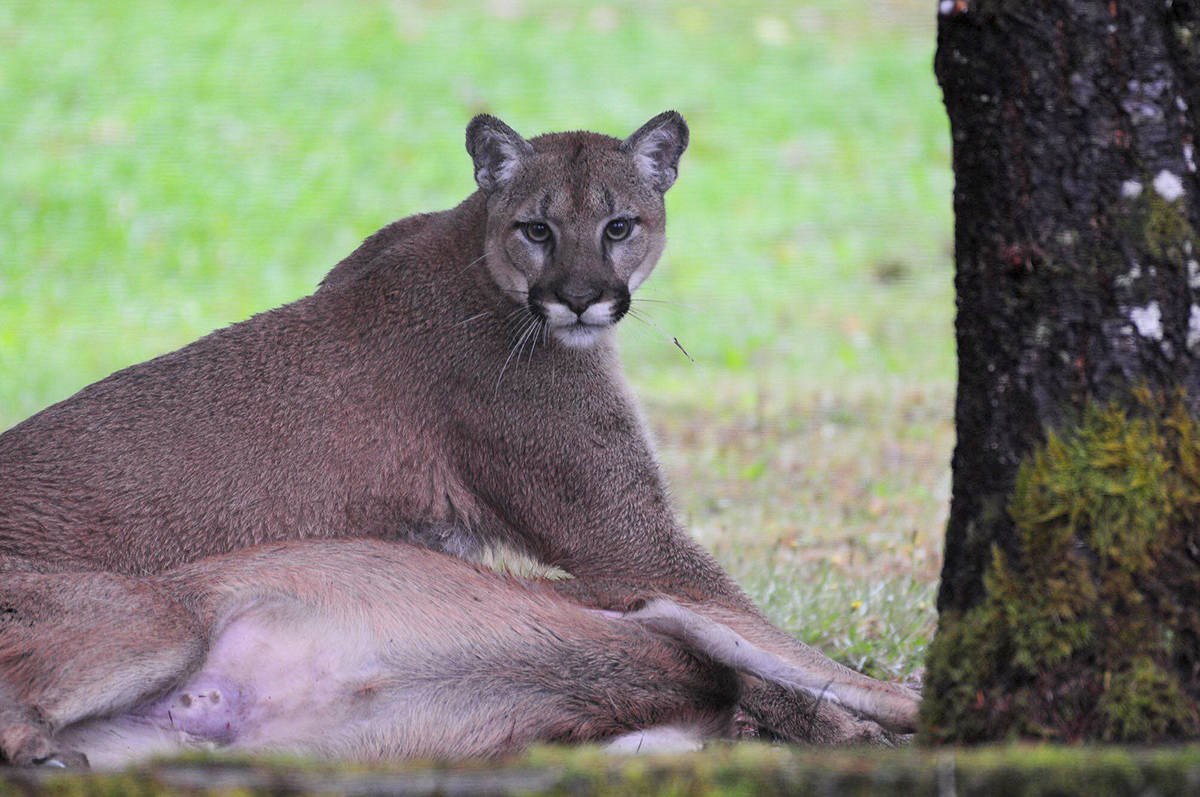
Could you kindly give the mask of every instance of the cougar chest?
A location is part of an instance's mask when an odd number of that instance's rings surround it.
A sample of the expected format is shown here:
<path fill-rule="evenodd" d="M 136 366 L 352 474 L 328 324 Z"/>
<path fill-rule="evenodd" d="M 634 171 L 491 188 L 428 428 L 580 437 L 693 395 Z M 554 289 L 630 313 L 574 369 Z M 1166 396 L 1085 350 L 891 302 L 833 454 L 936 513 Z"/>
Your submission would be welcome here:
<path fill-rule="evenodd" d="M 346 519 L 348 529 L 352 535 L 404 540 L 423 547 L 468 559 L 478 559 L 485 547 L 473 530 L 477 525 L 479 510 L 475 498 L 442 456 L 429 451 L 427 456 L 404 456 L 390 468 L 376 475 L 372 489 L 357 496 L 347 503 Z"/>

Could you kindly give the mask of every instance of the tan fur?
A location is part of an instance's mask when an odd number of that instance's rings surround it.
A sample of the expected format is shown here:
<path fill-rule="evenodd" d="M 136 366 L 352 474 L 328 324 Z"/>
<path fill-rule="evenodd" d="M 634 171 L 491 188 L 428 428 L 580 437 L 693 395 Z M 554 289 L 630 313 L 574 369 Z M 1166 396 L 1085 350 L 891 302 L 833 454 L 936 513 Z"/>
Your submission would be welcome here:
<path fill-rule="evenodd" d="M 246 751 L 278 751 L 356 759 L 497 755 L 518 750 L 535 741 L 604 741 L 640 729 L 678 725 L 706 737 L 727 731 L 739 685 L 727 666 L 688 643 L 654 633 L 642 623 L 586 609 L 539 583 L 527 583 L 405 544 L 368 540 L 282 542 L 203 560 L 156 577 L 95 577 L 76 588 L 73 574 L 21 574 L 0 587 L 0 601 L 33 620 L 0 633 L 0 689 L 10 690 L 19 703 L 38 706 L 38 715 L 9 723 L 0 739 L 0 752 L 20 764 L 51 757 L 79 763 L 81 753 L 105 768 L 135 762 L 151 755 L 213 745 Z M 235 726 L 208 737 L 187 729 L 184 713 L 215 692 L 221 701 L 242 701 L 228 715 Z M 74 596 L 68 613 L 36 617 L 36 589 Z M 212 674 L 234 676 L 213 687 Z M 53 660 L 47 660 L 46 640 L 54 641 Z M 210 686 L 189 693 L 189 680 Z M 242 651 L 230 659 L 229 644 Z"/>
<path fill-rule="evenodd" d="M 460 556 L 478 557 L 489 546 L 506 545 L 576 577 L 557 589 L 606 609 L 646 596 L 669 595 L 727 624 L 765 650 L 857 696 L 855 710 L 895 730 L 912 730 L 919 700 L 908 690 L 854 673 L 770 626 L 738 588 L 677 522 L 634 401 L 624 384 L 610 332 L 633 288 L 651 271 L 665 244 L 664 192 L 674 181 L 688 133 L 681 117 L 668 111 L 623 140 L 586 132 L 552 134 L 526 141 L 496 118 L 478 117 L 467 130 L 480 190 L 452 210 L 402 219 L 370 237 L 308 297 L 219 331 L 174 352 L 115 374 L 0 434 L 0 571 L 150 574 L 261 543 L 308 538 L 367 537 L 402 539 Z M 751 683 L 742 700 L 762 723 L 788 737 L 837 741 L 879 736 L 879 728 L 832 704 Z M 48 586 L 22 604 L 21 613 L 60 603 L 59 586 Z M 630 236 L 612 241 L 608 225 L 621 218 L 638 220 Z M 0 719 L 30 711 L 0 692 Z M 530 221 L 546 224 L 550 243 L 532 242 Z"/>

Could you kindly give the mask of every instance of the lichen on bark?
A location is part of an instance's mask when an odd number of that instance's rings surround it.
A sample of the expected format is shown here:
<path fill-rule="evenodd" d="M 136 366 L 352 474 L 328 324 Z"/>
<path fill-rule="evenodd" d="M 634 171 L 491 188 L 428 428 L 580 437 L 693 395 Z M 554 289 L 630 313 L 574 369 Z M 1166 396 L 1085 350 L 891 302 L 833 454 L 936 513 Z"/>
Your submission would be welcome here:
<path fill-rule="evenodd" d="M 1086 738 L 1125 742 L 1191 738 L 1200 734 L 1200 505 L 1200 427 L 1180 396 L 1169 400 L 1142 389 L 1129 410 L 1116 403 L 1088 406 L 1070 429 L 1048 433 L 1046 442 L 1022 463 L 1007 508 L 1018 538 L 1015 553 L 993 546 L 981 601 L 966 611 L 944 610 L 929 654 L 922 736 L 929 742 L 970 742 L 1009 737 L 1031 737 L 1069 741 Z"/>

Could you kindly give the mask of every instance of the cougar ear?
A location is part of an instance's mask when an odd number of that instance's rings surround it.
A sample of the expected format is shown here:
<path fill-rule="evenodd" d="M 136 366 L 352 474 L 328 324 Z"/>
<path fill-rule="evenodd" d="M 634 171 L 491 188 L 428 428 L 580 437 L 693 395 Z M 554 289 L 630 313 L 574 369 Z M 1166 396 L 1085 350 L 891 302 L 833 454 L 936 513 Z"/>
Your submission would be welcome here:
<path fill-rule="evenodd" d="M 632 155 L 642 177 L 660 193 L 666 192 L 675 181 L 678 171 L 678 162 L 688 143 L 689 131 L 686 122 L 678 112 L 671 110 L 657 115 L 628 137 L 621 145 L 622 150 Z"/>
<path fill-rule="evenodd" d="M 473 118 L 466 129 L 466 148 L 474 161 L 474 176 L 479 187 L 486 193 L 491 193 L 508 182 L 521 160 L 533 154 L 533 147 L 514 130 L 498 118 L 482 113 Z"/>

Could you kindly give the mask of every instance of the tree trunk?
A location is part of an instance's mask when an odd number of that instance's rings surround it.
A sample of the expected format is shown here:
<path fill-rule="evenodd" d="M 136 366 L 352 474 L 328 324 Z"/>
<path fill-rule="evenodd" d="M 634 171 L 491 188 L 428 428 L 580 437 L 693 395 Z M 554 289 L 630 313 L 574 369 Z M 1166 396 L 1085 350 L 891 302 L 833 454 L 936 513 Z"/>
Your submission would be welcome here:
<path fill-rule="evenodd" d="M 1153 592 L 1152 604 L 1178 602 L 1200 569 L 1194 553 L 1168 549 L 1195 545 L 1188 489 L 1177 460 L 1191 456 L 1186 432 L 1200 407 L 1200 209 L 1194 149 L 1200 114 L 1200 6 L 1191 0 L 1049 0 L 1033 4 L 1003 0 L 941 0 L 936 70 L 952 127 L 959 371 L 952 501 L 939 600 L 939 632 L 930 653 L 926 717 L 928 739 L 968 739 L 1023 732 L 1056 737 L 1142 738 L 1127 717 L 1118 730 L 1097 720 L 1128 709 L 1105 696 L 1115 680 L 1125 687 L 1148 672 L 1144 661 L 1115 660 L 1096 650 L 1094 637 L 1115 633 L 1113 616 Z M 966 621 L 1015 638 L 1035 627 L 1012 618 L 1018 607 L 1001 605 L 1006 588 L 1036 592 L 1050 605 L 1062 576 L 1098 602 L 1080 636 L 1092 638 L 1092 649 L 1076 639 L 1046 658 L 1038 640 L 1007 638 L 989 653 L 1010 660 L 968 674 L 948 660 L 951 655 L 980 655 L 965 648 Z M 1113 520 L 1086 515 L 1127 511 L 1105 503 L 1114 489 L 1136 494 L 1140 485 L 1120 482 L 1136 470 L 1127 458 L 1159 456 L 1170 472 L 1150 479 L 1171 495 L 1170 508 L 1151 530 L 1153 556 L 1170 558 L 1184 570 L 1163 589 L 1146 587 L 1147 572 L 1115 565 L 1140 556 L 1117 550 L 1099 527 Z M 1197 673 L 1178 671 L 1196 664 L 1194 637 L 1138 651 L 1191 699 L 1189 716 L 1146 725 L 1169 728 L 1157 736 L 1194 734 Z M 1088 501 L 1056 526 L 1031 513 L 1035 504 L 1053 515 L 1064 507 L 1043 505 L 1052 480 L 1070 475 L 1072 492 Z M 1011 690 L 1037 685 L 1073 706 L 1061 717 L 1039 714 Z M 1089 611 L 1066 603 L 1040 607 L 1052 627 Z M 1104 434 L 1116 435 L 1129 445 L 1107 462 Z M 1050 569 L 1043 558 L 1055 552 L 1080 573 Z M 963 700 L 978 705 L 969 723 L 950 702 Z M 1065 527 L 1074 539 L 1068 547 L 1049 543 Z M 1069 458 L 1092 452 L 1092 472 Z M 1100 498 L 1080 492 L 1092 482 L 1103 485 Z M 1037 715 L 1027 722 L 1004 718 L 1023 710 Z M 1143 431 L 1149 441 L 1139 449 L 1130 436 Z M 1119 581 L 1130 594 L 1113 595 Z M 1200 603 L 1181 610 L 1194 616 Z"/>

